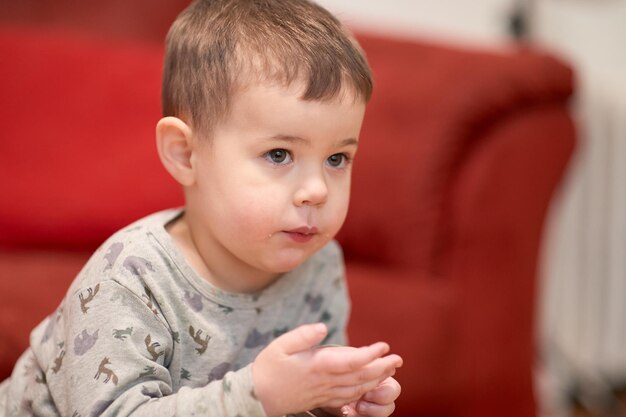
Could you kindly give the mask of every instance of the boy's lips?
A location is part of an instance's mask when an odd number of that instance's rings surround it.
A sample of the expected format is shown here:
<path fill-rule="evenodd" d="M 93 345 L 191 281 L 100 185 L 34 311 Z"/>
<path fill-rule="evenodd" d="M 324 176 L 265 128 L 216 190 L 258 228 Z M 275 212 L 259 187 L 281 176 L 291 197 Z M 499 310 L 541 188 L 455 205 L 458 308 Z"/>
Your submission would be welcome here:
<path fill-rule="evenodd" d="M 299 243 L 305 243 L 309 241 L 318 233 L 318 229 L 315 227 L 304 226 L 298 228 L 284 231 L 291 239 Z"/>
<path fill-rule="evenodd" d="M 315 227 L 304 226 L 294 229 L 285 231 L 291 233 L 310 234 L 314 234 L 318 233 L 318 229 Z"/>

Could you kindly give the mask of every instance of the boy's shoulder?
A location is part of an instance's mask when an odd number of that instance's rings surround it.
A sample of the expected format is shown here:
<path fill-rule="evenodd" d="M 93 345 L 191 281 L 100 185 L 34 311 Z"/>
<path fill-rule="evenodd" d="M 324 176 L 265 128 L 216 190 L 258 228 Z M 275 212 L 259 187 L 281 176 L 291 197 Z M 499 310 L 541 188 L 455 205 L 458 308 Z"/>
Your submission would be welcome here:
<path fill-rule="evenodd" d="M 116 281 L 130 289 L 142 291 L 145 286 L 145 278 L 158 272 L 161 273 L 172 268 L 167 257 L 168 248 L 158 236 L 167 233 L 164 226 L 182 213 L 182 209 L 171 209 L 154 213 L 134 222 L 114 233 L 94 252 L 83 268 L 70 288 L 70 292 L 79 291 L 105 281 Z"/>

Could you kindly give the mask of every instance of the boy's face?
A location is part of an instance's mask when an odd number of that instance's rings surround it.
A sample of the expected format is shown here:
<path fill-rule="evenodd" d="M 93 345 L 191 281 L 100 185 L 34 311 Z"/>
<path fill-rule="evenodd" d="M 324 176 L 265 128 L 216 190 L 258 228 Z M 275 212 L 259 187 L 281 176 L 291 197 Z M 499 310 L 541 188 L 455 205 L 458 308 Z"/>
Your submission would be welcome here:
<path fill-rule="evenodd" d="M 195 183 L 187 193 L 187 209 L 195 237 L 203 240 L 201 254 L 211 271 L 246 271 L 268 277 L 294 269 L 334 237 L 343 223 L 348 209 L 352 161 L 355 155 L 366 104 L 349 95 L 326 102 L 300 100 L 299 86 L 289 88 L 263 84 L 250 87 L 233 96 L 230 113 L 222 123 L 215 127 L 208 141 L 199 140 L 192 161 L 194 167 Z"/>

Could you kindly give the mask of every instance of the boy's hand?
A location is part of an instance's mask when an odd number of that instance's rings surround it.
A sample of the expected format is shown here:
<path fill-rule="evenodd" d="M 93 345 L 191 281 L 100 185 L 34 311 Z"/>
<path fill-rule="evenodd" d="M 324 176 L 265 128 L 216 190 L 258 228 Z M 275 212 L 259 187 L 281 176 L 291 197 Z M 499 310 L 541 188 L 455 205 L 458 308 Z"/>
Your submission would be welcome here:
<path fill-rule="evenodd" d="M 387 417 L 391 415 L 395 409 L 395 400 L 399 397 L 401 390 L 400 384 L 393 378 L 389 377 L 382 382 L 374 389 L 365 394 L 359 401 L 351 403 L 350 405 L 342 407 L 341 409 L 343 417 Z"/>
<path fill-rule="evenodd" d="M 362 398 L 366 401 L 384 407 L 390 406 L 384 400 L 394 395 L 387 393 L 389 383 L 382 383 L 395 374 L 395 368 L 402 366 L 402 359 L 396 355 L 383 356 L 388 352 L 389 346 L 385 343 L 378 343 L 361 348 L 343 347 L 312 349 L 324 339 L 327 333 L 326 326 L 320 323 L 302 326 L 277 338 L 260 353 L 253 363 L 252 373 L 256 396 L 263 405 L 268 417 L 274 417 L 319 408 L 338 408 L 346 404 L 355 403 Z"/>

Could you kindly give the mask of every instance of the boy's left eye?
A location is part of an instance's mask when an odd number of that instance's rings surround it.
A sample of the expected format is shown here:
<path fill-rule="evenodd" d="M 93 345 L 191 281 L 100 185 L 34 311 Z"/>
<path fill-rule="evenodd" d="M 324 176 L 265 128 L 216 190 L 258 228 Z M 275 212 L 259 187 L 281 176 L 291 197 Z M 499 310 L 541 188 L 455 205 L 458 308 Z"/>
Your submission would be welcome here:
<path fill-rule="evenodd" d="M 268 152 L 264 155 L 267 160 L 276 165 L 283 165 L 288 164 L 291 160 L 291 155 L 289 151 L 285 149 L 273 149 Z"/>
<path fill-rule="evenodd" d="M 327 158 L 327 161 L 328 165 L 334 168 L 341 168 L 345 166 L 349 161 L 347 156 L 345 154 L 341 153 L 336 153 L 338 154 L 334 154 Z"/>

